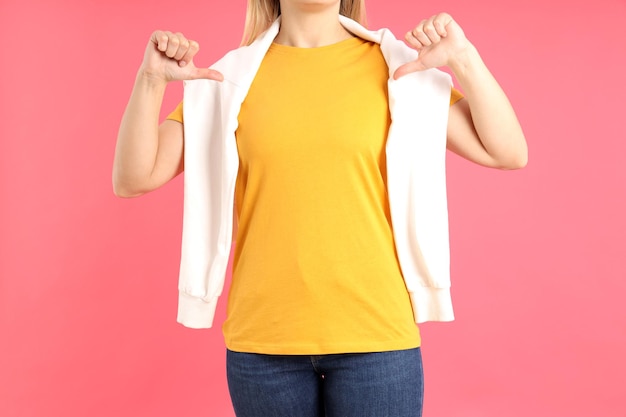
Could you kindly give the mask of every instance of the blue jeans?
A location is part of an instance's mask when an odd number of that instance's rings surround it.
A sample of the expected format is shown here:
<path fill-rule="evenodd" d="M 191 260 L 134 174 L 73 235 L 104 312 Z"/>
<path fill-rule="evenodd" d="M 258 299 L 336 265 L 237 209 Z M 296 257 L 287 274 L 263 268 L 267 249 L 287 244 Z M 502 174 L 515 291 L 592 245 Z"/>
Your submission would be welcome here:
<path fill-rule="evenodd" d="M 313 356 L 301 355 L 267 355 L 227 351 L 227 379 L 232 402 L 237 417 L 420 417 L 422 413 L 423 391 L 423 374 L 421 352 L 419 348 L 405 350 L 370 353 L 346 354 L 333 354 Z"/>

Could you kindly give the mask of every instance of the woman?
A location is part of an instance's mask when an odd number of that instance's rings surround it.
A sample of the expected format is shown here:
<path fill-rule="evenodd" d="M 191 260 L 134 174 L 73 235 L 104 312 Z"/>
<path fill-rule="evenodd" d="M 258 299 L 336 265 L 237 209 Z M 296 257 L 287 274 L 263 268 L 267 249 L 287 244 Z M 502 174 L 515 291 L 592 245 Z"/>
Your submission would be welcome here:
<path fill-rule="evenodd" d="M 223 282 L 232 236 L 237 240 L 227 317 L 223 327 L 227 349 L 227 372 L 230 393 L 237 416 L 421 416 L 423 383 L 418 322 L 454 319 L 449 295 L 447 217 L 445 194 L 445 148 L 483 166 L 505 169 L 521 168 L 527 163 L 526 141 L 510 103 L 457 23 L 445 12 L 422 21 L 405 36 L 406 45 L 394 39 L 389 31 L 369 32 L 358 23 L 365 20 L 364 2 L 357 0 L 249 0 L 244 44 L 249 46 L 230 52 L 210 69 L 198 68 L 192 63 L 199 46 L 179 33 L 156 31 L 151 37 L 120 127 L 113 170 L 114 192 L 121 197 L 135 197 L 160 187 L 185 169 L 185 203 L 178 320 L 188 327 L 210 327 Z M 163 123 L 157 122 L 166 83 L 187 79 L 183 103 Z M 450 88 L 450 78 L 435 68 L 449 66 L 466 95 Z"/>

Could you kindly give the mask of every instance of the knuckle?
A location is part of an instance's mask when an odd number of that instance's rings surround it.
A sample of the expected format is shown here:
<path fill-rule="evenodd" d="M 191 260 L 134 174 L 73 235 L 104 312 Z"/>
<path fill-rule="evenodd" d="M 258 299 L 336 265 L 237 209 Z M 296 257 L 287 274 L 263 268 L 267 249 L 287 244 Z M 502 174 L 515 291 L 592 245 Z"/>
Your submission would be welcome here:
<path fill-rule="evenodd" d="M 439 38 L 438 32 L 436 31 L 434 27 L 430 27 L 425 30 L 426 35 L 429 37 L 429 38 L 434 40 Z"/>
<path fill-rule="evenodd" d="M 160 41 L 167 37 L 164 31 L 160 30 L 156 30 L 154 31 L 153 32 L 151 36 L 155 39 L 155 40 Z"/>

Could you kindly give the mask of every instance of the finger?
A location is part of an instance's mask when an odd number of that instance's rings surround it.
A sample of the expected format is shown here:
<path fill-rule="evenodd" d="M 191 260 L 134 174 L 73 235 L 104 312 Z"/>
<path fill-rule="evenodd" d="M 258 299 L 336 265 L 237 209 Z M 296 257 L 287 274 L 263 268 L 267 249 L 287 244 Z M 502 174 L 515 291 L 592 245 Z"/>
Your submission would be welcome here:
<path fill-rule="evenodd" d="M 405 75 L 415 72 L 422 71 L 427 69 L 418 59 L 417 61 L 413 61 L 402 65 L 396 69 L 393 76 L 394 80 L 396 80 Z"/>
<path fill-rule="evenodd" d="M 422 21 L 417 27 L 413 29 L 412 34 L 418 41 L 422 43 L 423 46 L 428 46 L 432 44 L 431 40 L 430 39 L 424 32 L 424 27 L 425 21 Z"/>
<path fill-rule="evenodd" d="M 424 46 L 413 34 L 412 32 L 407 32 L 405 39 L 408 44 L 417 50 L 421 50 Z"/>
<path fill-rule="evenodd" d="M 189 79 L 207 79 L 219 81 L 224 81 L 224 76 L 220 72 L 212 69 L 206 68 L 195 68 L 190 74 Z"/>
<path fill-rule="evenodd" d="M 452 21 L 452 17 L 449 14 L 445 13 L 441 13 L 434 17 L 433 24 L 438 33 L 441 37 L 446 37 L 447 35 L 447 30 L 446 28 L 448 24 Z"/>
<path fill-rule="evenodd" d="M 193 57 L 198 53 L 199 49 L 199 45 L 196 41 L 190 40 L 189 43 L 188 47 L 185 54 L 180 58 L 179 63 L 181 67 L 186 65 L 193 60 Z"/>
<path fill-rule="evenodd" d="M 173 57 L 175 60 L 180 61 L 187 52 L 189 48 L 190 44 L 189 40 L 181 33 L 176 33 L 176 37 L 178 38 L 179 46 L 174 56 Z"/>
<path fill-rule="evenodd" d="M 436 43 L 440 41 L 442 39 L 441 38 L 437 30 L 434 25 L 435 17 L 436 16 L 433 16 L 425 22 L 422 28 L 423 33 L 427 36 L 432 43 Z"/>
<path fill-rule="evenodd" d="M 165 52 L 166 48 L 167 50 L 167 45 L 169 37 L 169 32 L 157 30 L 158 31 L 156 31 L 152 33 L 150 41 L 154 43 L 157 49 L 161 52 Z"/>
<path fill-rule="evenodd" d="M 180 45 L 180 41 L 177 35 L 173 34 L 172 34 L 168 36 L 167 47 L 165 51 L 164 52 L 166 56 L 170 58 L 174 58 L 177 52 Z"/>

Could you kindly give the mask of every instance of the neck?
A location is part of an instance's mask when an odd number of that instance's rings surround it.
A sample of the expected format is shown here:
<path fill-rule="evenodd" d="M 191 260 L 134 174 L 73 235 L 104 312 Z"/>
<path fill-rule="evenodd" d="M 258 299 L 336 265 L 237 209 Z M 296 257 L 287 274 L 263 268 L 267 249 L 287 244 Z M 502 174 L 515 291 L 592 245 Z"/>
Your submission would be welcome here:
<path fill-rule="evenodd" d="M 338 19 L 340 2 L 338 1 L 334 4 L 326 5 L 328 4 L 292 4 L 295 2 L 281 1 L 281 26 L 279 32 L 274 41 L 279 44 L 290 46 L 305 48 L 319 47 L 333 44 L 354 36 L 342 26 Z"/>

